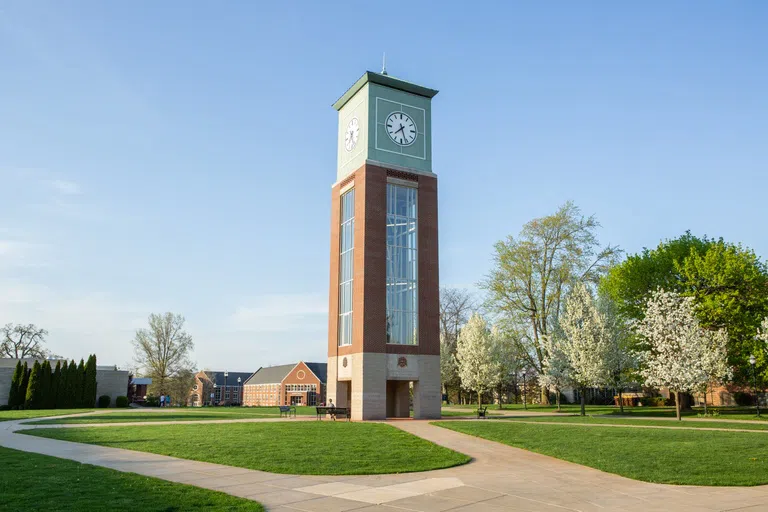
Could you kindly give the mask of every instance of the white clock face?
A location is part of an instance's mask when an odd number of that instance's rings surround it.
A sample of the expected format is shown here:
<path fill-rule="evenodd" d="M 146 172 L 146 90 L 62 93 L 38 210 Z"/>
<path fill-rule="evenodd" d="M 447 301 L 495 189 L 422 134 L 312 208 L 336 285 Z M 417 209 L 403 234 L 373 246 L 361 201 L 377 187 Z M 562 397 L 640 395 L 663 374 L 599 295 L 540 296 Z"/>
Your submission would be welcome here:
<path fill-rule="evenodd" d="M 353 150 L 356 146 L 358 141 L 359 135 L 359 122 L 357 117 L 354 117 L 348 124 L 345 134 L 345 149 L 349 152 Z"/>
<path fill-rule="evenodd" d="M 392 141 L 401 146 L 409 146 L 415 142 L 417 135 L 417 128 L 413 120 L 406 114 L 402 112 L 394 112 L 388 116 L 385 123 L 387 132 Z"/>

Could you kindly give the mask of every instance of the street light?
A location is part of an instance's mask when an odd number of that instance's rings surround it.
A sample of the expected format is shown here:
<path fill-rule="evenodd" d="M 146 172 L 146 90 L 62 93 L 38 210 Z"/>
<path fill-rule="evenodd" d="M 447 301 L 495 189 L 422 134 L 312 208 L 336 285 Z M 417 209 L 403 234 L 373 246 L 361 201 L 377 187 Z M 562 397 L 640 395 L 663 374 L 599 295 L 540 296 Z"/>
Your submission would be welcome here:
<path fill-rule="evenodd" d="M 749 363 L 752 367 L 753 379 L 753 390 L 755 394 L 756 406 L 757 417 L 760 417 L 759 400 L 759 396 L 757 392 L 756 377 L 756 359 L 754 355 L 749 355 Z"/>
<path fill-rule="evenodd" d="M 238 385 L 238 389 L 239 387 L 238 394 L 238 400 L 240 406 L 242 403 L 242 393 L 241 378 L 239 375 L 237 379 Z"/>
<path fill-rule="evenodd" d="M 225 370 L 224 373 L 224 391 L 225 397 L 228 390 L 227 387 L 227 383 L 228 371 Z M 225 399 L 226 401 L 226 398 Z"/>
<path fill-rule="evenodd" d="M 214 396 L 212 401 L 214 406 L 217 405 L 216 402 L 216 396 L 217 384 L 215 383 L 213 384 L 214 392 Z"/>

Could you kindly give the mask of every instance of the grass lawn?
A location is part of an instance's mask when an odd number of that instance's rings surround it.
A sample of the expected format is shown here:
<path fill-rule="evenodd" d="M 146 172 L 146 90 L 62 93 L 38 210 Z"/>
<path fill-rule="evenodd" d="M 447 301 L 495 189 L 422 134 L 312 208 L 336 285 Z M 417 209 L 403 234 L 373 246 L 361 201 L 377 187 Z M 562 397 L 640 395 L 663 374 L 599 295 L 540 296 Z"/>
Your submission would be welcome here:
<path fill-rule="evenodd" d="M 73 423 L 78 424 L 101 423 L 139 422 L 150 421 L 154 422 L 175 421 L 188 421 L 260 418 L 276 418 L 280 416 L 280 410 L 276 407 L 206 407 L 202 408 L 171 408 L 163 409 L 155 408 L 147 410 L 140 409 L 134 410 L 115 410 L 86 417 L 66 418 L 38 421 L 33 424 L 62 424 Z M 296 407 L 298 416 L 316 415 L 315 407 Z"/>
<path fill-rule="evenodd" d="M 94 411 L 94 409 L 55 409 L 53 410 L 14 410 L 0 411 L 0 421 L 6 421 L 17 420 L 40 417 L 60 415 L 84 413 Z"/>
<path fill-rule="evenodd" d="M 493 418 L 508 421 L 536 422 L 547 423 L 568 423 L 576 425 L 593 424 L 656 426 L 675 428 L 720 428 L 740 430 L 768 430 L 768 422 L 755 422 L 745 421 L 733 422 L 719 421 L 707 417 L 708 421 L 692 421 L 684 419 L 680 421 L 661 419 L 648 419 L 614 416 L 588 416 L 584 417 L 578 416 L 564 415 L 562 416 L 520 417 L 507 417 Z"/>
<path fill-rule="evenodd" d="M 635 479 L 651 482 L 674 484 L 740 486 L 768 484 L 768 443 L 759 434 L 747 432 L 734 432 L 658 429 L 640 429 L 605 427 L 589 427 L 581 425 L 557 425 L 550 423 L 525 424 L 514 421 L 454 421 L 434 423 L 442 427 L 565 460 Z"/>
<path fill-rule="evenodd" d="M 0 509 L 18 511 L 47 510 L 84 512 L 89 511 L 155 511 L 159 512 L 201 510 L 240 511 L 262 511 L 263 507 L 256 502 L 231 496 L 226 494 L 130 473 L 126 473 L 58 458 L 8 449 L 0 447 L 0 459 L 3 463 L 0 473 Z"/>
<path fill-rule="evenodd" d="M 626 416 L 664 417 L 675 418 L 675 407 L 625 407 L 623 415 L 618 407 L 610 405 L 605 406 L 587 405 L 586 410 L 587 415 L 609 415 Z M 708 407 L 708 412 L 718 411 L 720 419 L 749 420 L 768 421 L 768 415 L 764 415 L 759 418 L 755 415 L 755 407 Z M 555 405 L 529 405 L 526 410 L 534 412 L 558 412 Z M 562 404 L 560 412 L 564 414 L 580 414 L 580 404 Z M 703 407 L 695 407 L 691 410 L 683 411 L 682 416 L 696 417 L 704 412 Z M 502 410 L 519 411 L 524 410 L 523 404 L 503 404 Z M 444 408 L 476 410 L 478 405 L 455 405 L 443 406 Z M 499 409 L 498 404 L 489 404 L 488 409 L 489 413 Z"/>
<path fill-rule="evenodd" d="M 450 467 L 468 462 L 469 457 L 432 443 L 385 424 L 313 421 L 309 422 L 293 422 L 117 427 L 25 430 L 24 434 L 148 452 L 188 459 L 217 463 L 277 473 L 326 475 L 399 473 L 421 471 Z"/>

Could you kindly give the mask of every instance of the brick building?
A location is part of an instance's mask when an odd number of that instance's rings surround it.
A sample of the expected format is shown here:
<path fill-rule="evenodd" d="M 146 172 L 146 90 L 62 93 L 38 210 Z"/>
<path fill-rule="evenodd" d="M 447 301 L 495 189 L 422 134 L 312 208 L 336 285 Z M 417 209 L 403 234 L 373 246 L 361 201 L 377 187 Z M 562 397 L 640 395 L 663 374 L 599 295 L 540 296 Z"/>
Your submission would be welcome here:
<path fill-rule="evenodd" d="M 311 363 L 297 362 L 299 363 L 261 368 L 244 383 L 244 394 L 243 405 L 250 406 L 307 405 L 311 406 L 321 404 L 325 402 L 327 374 L 327 363 Z"/>
<path fill-rule="evenodd" d="M 195 380 L 192 388 L 189 393 L 188 404 L 192 406 L 215 405 L 238 405 L 242 404 L 242 391 L 244 384 L 254 373 L 248 372 L 213 371 L 206 370 L 198 372 L 195 376 Z"/>

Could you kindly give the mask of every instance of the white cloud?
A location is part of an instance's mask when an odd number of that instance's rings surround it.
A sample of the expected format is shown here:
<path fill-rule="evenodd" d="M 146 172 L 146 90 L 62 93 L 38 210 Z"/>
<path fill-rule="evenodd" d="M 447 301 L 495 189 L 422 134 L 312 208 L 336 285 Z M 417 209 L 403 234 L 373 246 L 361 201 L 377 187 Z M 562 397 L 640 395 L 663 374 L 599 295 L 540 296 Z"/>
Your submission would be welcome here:
<path fill-rule="evenodd" d="M 291 295 L 266 295 L 255 299 L 247 306 L 239 306 L 230 317 L 231 326 L 236 330 L 254 332 L 295 331 L 315 330 L 326 325 L 328 310 L 328 301 L 327 296 L 319 294 L 293 294 Z"/>
<path fill-rule="evenodd" d="M 78 195 L 82 194 L 82 189 L 80 185 L 74 182 L 56 179 L 52 180 L 46 180 L 45 184 L 53 188 L 54 190 L 63 195 Z"/>

